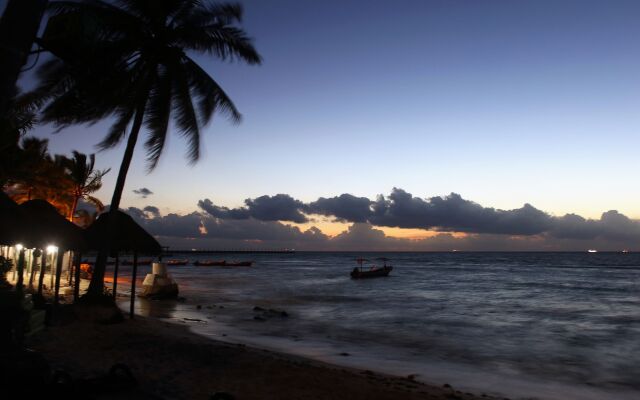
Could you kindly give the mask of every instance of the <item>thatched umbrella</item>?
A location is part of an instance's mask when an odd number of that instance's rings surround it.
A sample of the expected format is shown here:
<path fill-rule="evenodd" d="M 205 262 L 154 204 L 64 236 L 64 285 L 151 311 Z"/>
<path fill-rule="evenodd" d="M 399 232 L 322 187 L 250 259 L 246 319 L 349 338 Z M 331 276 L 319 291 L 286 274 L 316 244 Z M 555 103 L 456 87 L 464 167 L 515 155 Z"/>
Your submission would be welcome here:
<path fill-rule="evenodd" d="M 21 209 L 19 205 L 10 198 L 4 192 L 0 191 L 0 221 L 3 221 L 0 225 L 0 244 L 5 245 L 27 244 L 28 234 L 27 228 L 33 223 L 33 220 Z"/>
<path fill-rule="evenodd" d="M 26 248 L 31 247 L 29 241 L 29 234 L 28 227 L 34 224 L 34 220 L 20 208 L 20 206 L 7 196 L 4 192 L 0 191 L 0 221 L 3 221 L 0 225 L 0 244 L 5 245 L 23 245 L 19 252 L 17 266 L 16 264 L 18 279 L 16 289 L 21 292 L 23 285 L 23 273 L 25 261 L 25 252 Z"/>
<path fill-rule="evenodd" d="M 109 246 L 112 253 L 116 258 L 116 263 L 114 271 L 114 279 L 113 294 L 115 299 L 117 287 L 118 259 L 118 252 L 123 251 L 132 251 L 134 256 L 133 263 L 130 310 L 130 317 L 133 318 L 133 314 L 135 301 L 135 287 L 137 276 L 137 257 L 139 253 L 154 255 L 158 255 L 163 251 L 157 240 L 133 220 L 133 218 L 123 212 L 118 210 L 116 215 L 117 221 L 116 223 L 117 229 L 113 237 L 108 238 L 110 212 L 102 213 L 95 222 L 85 230 L 85 235 L 89 248 L 96 250 L 100 249 L 105 241 L 109 241 Z"/>
<path fill-rule="evenodd" d="M 29 228 L 29 237 L 28 242 L 30 246 L 45 249 L 50 245 L 55 245 L 58 249 L 58 254 L 56 271 L 54 303 L 57 306 L 59 298 L 59 291 L 62 263 L 62 259 L 61 254 L 68 250 L 79 250 L 85 247 L 85 242 L 82 229 L 69 221 L 60 214 L 51 204 L 44 200 L 36 199 L 21 204 L 19 207 L 35 221 Z M 41 268 L 39 280 L 40 285 L 39 292 L 41 291 L 44 273 L 44 264 Z"/>

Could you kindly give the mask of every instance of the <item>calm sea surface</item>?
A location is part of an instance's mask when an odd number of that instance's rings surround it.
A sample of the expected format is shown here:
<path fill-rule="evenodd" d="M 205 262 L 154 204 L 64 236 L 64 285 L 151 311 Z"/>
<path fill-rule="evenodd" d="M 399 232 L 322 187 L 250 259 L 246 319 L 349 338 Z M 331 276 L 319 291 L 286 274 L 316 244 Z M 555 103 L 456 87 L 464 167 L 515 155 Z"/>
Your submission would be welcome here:
<path fill-rule="evenodd" d="M 288 254 L 190 256 L 191 260 L 200 259 L 255 260 L 253 268 L 233 268 L 182 266 L 170 267 L 170 272 L 179 283 L 185 302 L 140 302 L 140 313 L 172 318 L 191 324 L 194 331 L 219 339 L 242 342 L 299 354 L 334 363 L 400 374 L 418 374 L 418 379 L 481 392 L 531 398 L 640 399 L 640 253 L 298 253 Z M 372 259 L 383 256 L 391 259 L 394 269 L 389 277 L 364 280 L 350 280 L 349 273 L 359 255 Z M 254 306 L 284 310 L 290 315 L 283 317 L 253 310 Z"/>

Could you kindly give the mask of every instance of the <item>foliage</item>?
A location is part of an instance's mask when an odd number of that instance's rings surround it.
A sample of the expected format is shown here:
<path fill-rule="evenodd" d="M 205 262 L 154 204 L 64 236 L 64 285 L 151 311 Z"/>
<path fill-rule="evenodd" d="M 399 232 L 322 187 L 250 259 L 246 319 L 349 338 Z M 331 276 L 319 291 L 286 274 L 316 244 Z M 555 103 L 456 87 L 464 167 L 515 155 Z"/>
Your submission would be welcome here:
<path fill-rule="evenodd" d="M 145 143 L 149 171 L 155 169 L 166 142 L 168 130 L 171 122 L 188 142 L 187 156 L 190 162 L 196 162 L 200 155 L 200 130 L 217 113 L 226 114 L 233 122 L 239 122 L 241 117 L 233 102 L 217 82 L 191 58 L 190 53 L 208 54 L 223 60 L 237 60 L 252 64 L 261 64 L 261 58 L 253 46 L 252 41 L 237 24 L 241 23 L 243 10 L 239 4 L 216 4 L 198 0 L 122 0 L 115 3 L 99 0 L 50 2 L 50 21 L 39 44 L 57 56 L 41 66 L 38 71 L 39 85 L 25 97 L 27 103 L 41 107 L 41 116 L 44 121 L 56 123 L 60 128 L 79 123 L 92 123 L 108 117 L 114 118 L 114 124 L 99 145 L 101 149 L 113 148 L 129 135 L 111 203 L 111 208 L 118 208 L 140 130 L 144 127 L 148 133 Z M 97 296 L 102 289 L 108 244 L 99 253 L 89 291 Z M 110 226 L 111 234 L 115 233 L 114 221 Z"/>

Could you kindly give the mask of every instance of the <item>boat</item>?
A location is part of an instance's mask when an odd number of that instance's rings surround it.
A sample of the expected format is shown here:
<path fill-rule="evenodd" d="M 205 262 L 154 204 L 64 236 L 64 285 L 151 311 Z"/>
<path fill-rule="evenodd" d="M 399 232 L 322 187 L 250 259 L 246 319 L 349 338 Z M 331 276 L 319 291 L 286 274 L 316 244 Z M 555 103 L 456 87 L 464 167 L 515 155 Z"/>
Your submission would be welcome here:
<path fill-rule="evenodd" d="M 141 259 L 137 260 L 137 265 L 140 266 L 147 266 L 152 264 L 153 260 L 149 258 L 150 259 Z M 129 266 L 133 265 L 133 260 L 128 259 L 122 261 L 122 265 Z"/>
<path fill-rule="evenodd" d="M 596 253 L 599 252 L 595 249 L 588 249 L 588 253 Z"/>
<path fill-rule="evenodd" d="M 387 264 L 389 259 L 382 257 L 377 259 L 383 261 L 383 266 L 380 267 L 373 265 L 367 268 L 363 267 L 363 264 L 369 261 L 369 260 L 362 258 L 356 259 L 360 267 L 356 267 L 351 271 L 350 275 L 352 279 L 370 278 L 377 277 L 386 277 L 393 270 L 393 266 Z"/>
<path fill-rule="evenodd" d="M 188 264 L 190 260 L 186 259 L 169 259 L 171 260 L 167 260 L 166 264 L 172 266 L 183 266 Z"/>
<path fill-rule="evenodd" d="M 193 262 L 193 265 L 198 266 L 224 266 L 226 265 L 226 261 L 222 260 L 197 260 Z"/>
<path fill-rule="evenodd" d="M 223 266 L 232 267 L 251 267 L 253 263 L 253 261 L 241 261 L 237 262 L 225 262 L 225 265 Z"/>

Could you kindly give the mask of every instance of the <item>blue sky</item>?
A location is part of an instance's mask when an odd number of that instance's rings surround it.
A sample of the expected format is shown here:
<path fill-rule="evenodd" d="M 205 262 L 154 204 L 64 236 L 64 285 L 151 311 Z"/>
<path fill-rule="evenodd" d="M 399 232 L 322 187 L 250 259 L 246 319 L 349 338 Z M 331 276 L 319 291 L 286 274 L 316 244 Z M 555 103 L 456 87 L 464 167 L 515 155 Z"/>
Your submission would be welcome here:
<path fill-rule="evenodd" d="M 640 162 L 636 154 L 640 144 L 640 51 L 640 3 L 636 1 L 349 1 L 245 0 L 245 26 L 265 60 L 261 67 L 226 64 L 207 58 L 197 59 L 227 91 L 245 117 L 238 127 L 219 118 L 205 129 L 203 160 L 191 167 L 183 160 L 186 148 L 178 136 L 173 134 L 157 170 L 146 175 L 143 150 L 138 151 L 128 178 L 123 205 L 141 207 L 152 203 L 164 213 L 195 211 L 197 201 L 208 197 L 220 206 L 239 207 L 246 198 L 285 193 L 306 202 L 347 193 L 370 198 L 398 187 L 416 196 L 427 197 L 457 193 L 484 206 L 506 209 L 520 208 L 525 202 L 554 215 L 573 213 L 592 218 L 613 209 L 633 218 L 639 218 L 640 185 L 636 183 Z M 74 127 L 51 137 L 49 127 L 38 128 L 36 134 L 50 138 L 52 152 L 66 152 L 72 148 L 89 153 L 106 131 L 107 122 L 88 127 Z M 123 148 L 98 154 L 99 166 L 113 168 L 100 195 L 109 200 Z M 132 193 L 133 189 L 147 187 L 155 193 L 144 200 Z"/>

